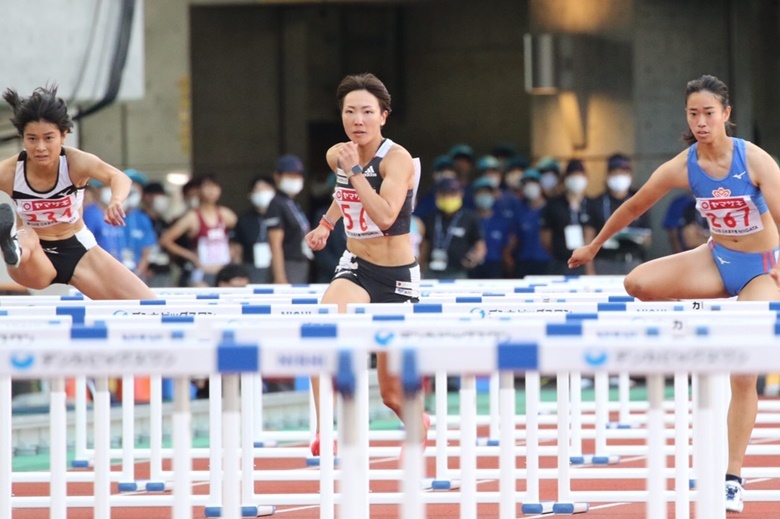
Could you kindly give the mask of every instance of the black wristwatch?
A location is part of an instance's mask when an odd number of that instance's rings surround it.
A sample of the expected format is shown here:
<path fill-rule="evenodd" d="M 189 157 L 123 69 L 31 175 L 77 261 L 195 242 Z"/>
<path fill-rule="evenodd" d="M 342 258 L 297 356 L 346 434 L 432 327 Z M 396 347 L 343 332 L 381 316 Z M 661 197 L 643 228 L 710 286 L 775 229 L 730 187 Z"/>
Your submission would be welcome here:
<path fill-rule="evenodd" d="M 358 164 L 357 164 L 351 168 L 353 175 L 357 175 L 362 174 L 363 171 L 360 165 Z"/>

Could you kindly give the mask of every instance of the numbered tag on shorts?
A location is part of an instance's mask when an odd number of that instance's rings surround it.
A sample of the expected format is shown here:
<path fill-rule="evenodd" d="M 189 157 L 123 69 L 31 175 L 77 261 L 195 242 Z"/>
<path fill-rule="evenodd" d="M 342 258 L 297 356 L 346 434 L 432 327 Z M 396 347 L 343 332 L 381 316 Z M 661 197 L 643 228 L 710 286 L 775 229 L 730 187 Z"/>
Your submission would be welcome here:
<path fill-rule="evenodd" d="M 584 245 L 583 230 L 581 225 L 567 225 L 564 230 L 566 246 L 568 250 L 574 250 L 583 246 Z"/>
<path fill-rule="evenodd" d="M 253 247 L 254 262 L 254 266 L 261 269 L 268 268 L 271 263 L 271 251 L 269 243 L 255 243 Z"/>
<path fill-rule="evenodd" d="M 429 269 L 433 271 L 443 271 L 447 269 L 448 258 L 447 251 L 443 249 L 434 249 L 431 253 L 431 260 L 429 263 Z"/>

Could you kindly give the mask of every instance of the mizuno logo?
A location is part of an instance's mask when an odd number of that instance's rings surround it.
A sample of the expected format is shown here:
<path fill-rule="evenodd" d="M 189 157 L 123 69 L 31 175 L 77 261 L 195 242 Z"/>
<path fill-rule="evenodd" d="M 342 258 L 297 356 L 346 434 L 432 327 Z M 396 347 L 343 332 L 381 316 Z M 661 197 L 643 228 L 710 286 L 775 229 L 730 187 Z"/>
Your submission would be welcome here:
<path fill-rule="evenodd" d="M 738 174 L 733 175 L 733 178 L 736 178 L 741 180 L 744 175 L 745 175 L 746 171 L 744 171 Z"/>
<path fill-rule="evenodd" d="M 732 262 L 722 259 L 721 257 L 717 256 L 716 257 L 721 264 L 729 264 Z"/>
<path fill-rule="evenodd" d="M 374 170 L 372 165 L 368 165 L 370 166 L 363 172 L 363 176 L 368 177 L 374 177 L 376 176 L 376 172 Z"/>

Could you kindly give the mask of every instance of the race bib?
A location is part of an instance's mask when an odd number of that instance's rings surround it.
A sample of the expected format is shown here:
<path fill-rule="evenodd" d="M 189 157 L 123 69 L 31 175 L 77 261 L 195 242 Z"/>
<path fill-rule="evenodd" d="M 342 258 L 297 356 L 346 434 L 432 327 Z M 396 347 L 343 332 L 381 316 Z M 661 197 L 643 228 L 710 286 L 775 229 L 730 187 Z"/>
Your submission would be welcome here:
<path fill-rule="evenodd" d="M 334 195 L 343 215 L 343 221 L 346 235 L 350 238 L 363 239 L 383 236 L 384 234 L 366 212 L 360 200 L 358 193 L 353 189 L 337 187 L 336 191 Z"/>
<path fill-rule="evenodd" d="M 763 230 L 763 226 L 757 206 L 749 195 L 744 196 L 715 198 L 696 198 L 696 208 L 707 221 L 712 234 L 729 235 L 747 235 Z"/>
<path fill-rule="evenodd" d="M 17 211 L 24 220 L 27 225 L 31 227 L 45 227 L 60 223 L 73 223 L 79 219 L 79 214 L 78 209 L 74 210 L 73 204 L 74 197 L 70 196 L 58 199 L 30 200 L 21 200 L 17 201 Z"/>
<path fill-rule="evenodd" d="M 270 246 L 266 241 L 262 243 L 255 243 L 253 247 L 254 266 L 259 269 L 263 269 L 267 268 L 271 265 L 271 261 L 272 257 Z"/>
<path fill-rule="evenodd" d="M 208 229 L 207 236 L 201 237 L 198 241 L 198 255 L 201 265 L 206 266 L 221 266 L 230 263 L 230 253 L 228 239 L 223 229 L 219 228 Z"/>

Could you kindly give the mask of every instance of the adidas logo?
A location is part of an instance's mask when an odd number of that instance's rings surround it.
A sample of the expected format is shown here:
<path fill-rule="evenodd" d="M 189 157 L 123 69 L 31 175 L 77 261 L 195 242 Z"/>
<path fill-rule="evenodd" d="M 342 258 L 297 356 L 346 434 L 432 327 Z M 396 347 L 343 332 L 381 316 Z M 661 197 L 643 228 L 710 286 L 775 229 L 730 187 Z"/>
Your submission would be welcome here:
<path fill-rule="evenodd" d="M 374 170 L 373 165 L 369 165 L 369 167 L 363 171 L 363 176 L 368 177 L 376 177 L 377 175 L 375 171 Z"/>

